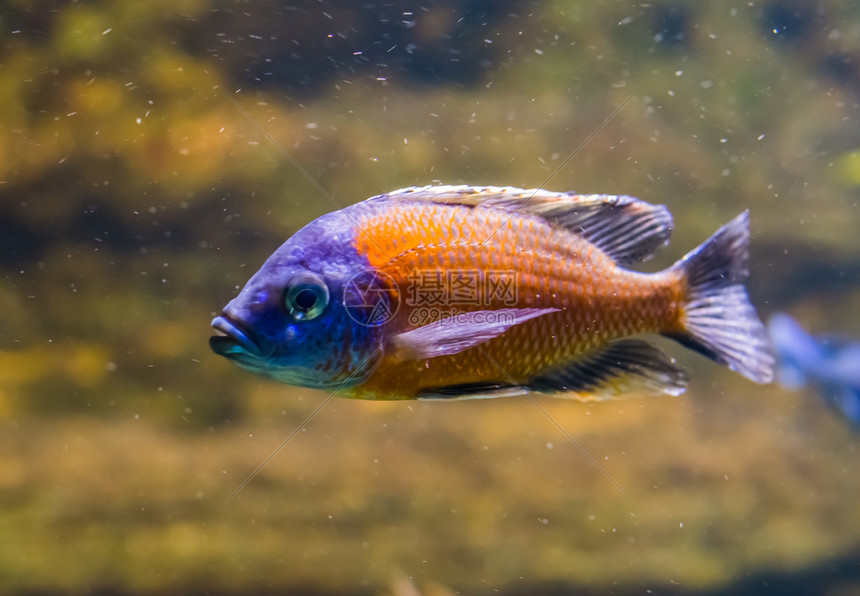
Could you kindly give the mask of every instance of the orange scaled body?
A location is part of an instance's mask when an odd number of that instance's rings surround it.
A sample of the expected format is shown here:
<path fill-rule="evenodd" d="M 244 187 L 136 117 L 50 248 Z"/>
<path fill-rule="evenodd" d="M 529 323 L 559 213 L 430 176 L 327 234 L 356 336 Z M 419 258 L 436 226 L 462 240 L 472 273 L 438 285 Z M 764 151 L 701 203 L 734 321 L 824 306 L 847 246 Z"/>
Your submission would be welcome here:
<path fill-rule="evenodd" d="M 472 310 L 493 310 L 511 306 L 508 294 L 472 301 L 452 302 L 448 295 L 430 305 L 413 299 L 416 272 L 514 272 L 516 306 L 523 308 L 556 308 L 560 310 L 525 322 L 484 343 L 456 354 L 421 360 L 402 360 L 395 354 L 385 356 L 371 377 L 355 391 L 357 397 L 381 396 L 410 398 L 418 391 L 438 386 L 480 383 L 507 385 L 512 382 L 523 385 L 542 370 L 562 365 L 612 340 L 641 333 L 676 330 L 686 291 L 682 275 L 677 270 L 648 275 L 623 269 L 592 243 L 570 232 L 557 229 L 538 218 L 496 210 L 427 203 L 401 203 L 374 217 L 357 221 L 364 233 L 357 235 L 357 250 L 368 258 L 371 265 L 396 280 L 401 298 L 400 309 L 388 324 L 395 333 L 415 326 L 414 322 L 429 322 L 428 318 Z M 428 316 L 414 317 L 415 310 L 426 312 Z"/>

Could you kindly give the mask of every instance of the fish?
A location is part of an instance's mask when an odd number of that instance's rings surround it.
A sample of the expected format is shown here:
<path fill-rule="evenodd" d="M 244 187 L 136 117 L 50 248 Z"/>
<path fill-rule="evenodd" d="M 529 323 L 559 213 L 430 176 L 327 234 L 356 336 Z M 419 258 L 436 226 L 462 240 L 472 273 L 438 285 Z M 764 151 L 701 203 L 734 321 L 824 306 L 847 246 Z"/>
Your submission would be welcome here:
<path fill-rule="evenodd" d="M 772 381 L 774 360 L 766 332 L 743 286 L 748 276 L 749 214 L 747 210 L 718 230 L 710 239 L 662 272 L 644 273 L 627 268 L 649 258 L 668 242 L 674 223 L 668 208 L 625 195 L 589 194 L 495 186 L 439 185 L 406 188 L 375 196 L 313 220 L 281 245 L 212 321 L 211 350 L 245 369 L 290 385 L 326 390 L 341 397 L 376 400 L 493 398 L 538 393 L 587 401 L 684 393 L 689 375 L 642 334 L 652 333 L 669 337 L 759 384 Z"/>
<path fill-rule="evenodd" d="M 860 430 L 860 342 L 844 336 L 832 335 L 812 335 L 788 314 L 780 312 L 769 317 L 767 330 L 777 355 L 776 378 L 780 385 L 789 390 L 797 390 L 809 385 L 815 388 L 825 403 L 852 425 L 855 430 Z"/>

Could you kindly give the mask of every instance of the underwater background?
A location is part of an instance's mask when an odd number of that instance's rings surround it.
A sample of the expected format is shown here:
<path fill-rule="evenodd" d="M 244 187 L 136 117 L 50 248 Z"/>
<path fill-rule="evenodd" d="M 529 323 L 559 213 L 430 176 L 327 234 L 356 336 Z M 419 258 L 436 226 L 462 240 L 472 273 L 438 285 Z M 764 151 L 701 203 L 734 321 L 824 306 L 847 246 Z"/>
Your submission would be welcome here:
<path fill-rule="evenodd" d="M 400 187 L 438 183 L 505 185 L 628 195 L 668 206 L 676 220 L 672 243 L 642 270 L 666 267 L 743 209 L 752 211 L 751 297 L 763 317 L 785 310 L 812 331 L 860 335 L 860 3 L 831 0 L 599 2 L 548 0 L 317 1 L 113 0 L 86 2 L 7 0 L 0 8 L 0 528 L 0 592 L 30 594 L 473 594 L 860 594 L 860 436 L 812 391 L 762 387 L 667 342 L 693 379 L 685 396 L 588 404 L 538 397 L 540 405 L 626 491 L 628 498 L 535 406 L 523 398 L 450 403 L 330 401 L 233 497 L 226 500 L 326 399 L 326 393 L 280 385 L 241 371 L 208 350 L 209 321 L 278 245 L 309 221 L 334 209 L 317 184 L 343 206 Z"/>

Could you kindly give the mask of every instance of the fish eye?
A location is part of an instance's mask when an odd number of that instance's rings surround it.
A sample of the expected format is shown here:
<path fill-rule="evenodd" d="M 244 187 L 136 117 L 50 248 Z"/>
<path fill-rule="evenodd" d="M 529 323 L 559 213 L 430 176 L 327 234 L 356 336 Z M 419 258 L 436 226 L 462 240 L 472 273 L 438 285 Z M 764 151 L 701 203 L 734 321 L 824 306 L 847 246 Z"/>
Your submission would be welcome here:
<path fill-rule="evenodd" d="M 297 321 L 310 320 L 319 316 L 325 309 L 329 302 L 329 292 L 325 283 L 317 276 L 309 273 L 297 276 L 291 280 L 285 292 L 284 302 L 287 312 Z"/>

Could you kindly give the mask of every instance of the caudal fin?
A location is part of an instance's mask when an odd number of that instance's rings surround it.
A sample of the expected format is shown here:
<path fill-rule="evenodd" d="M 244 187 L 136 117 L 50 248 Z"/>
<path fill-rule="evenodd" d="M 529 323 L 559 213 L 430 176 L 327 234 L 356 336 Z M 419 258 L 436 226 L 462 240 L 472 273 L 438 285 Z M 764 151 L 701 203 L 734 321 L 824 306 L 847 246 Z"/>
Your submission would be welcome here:
<path fill-rule="evenodd" d="M 748 211 L 741 214 L 718 230 L 713 236 L 673 266 L 683 271 L 688 289 L 688 298 L 683 310 L 681 323 L 683 331 L 669 334 L 680 342 L 758 383 L 769 383 L 773 378 L 774 357 L 765 329 L 749 299 L 743 283 L 748 275 L 749 217 Z"/>

